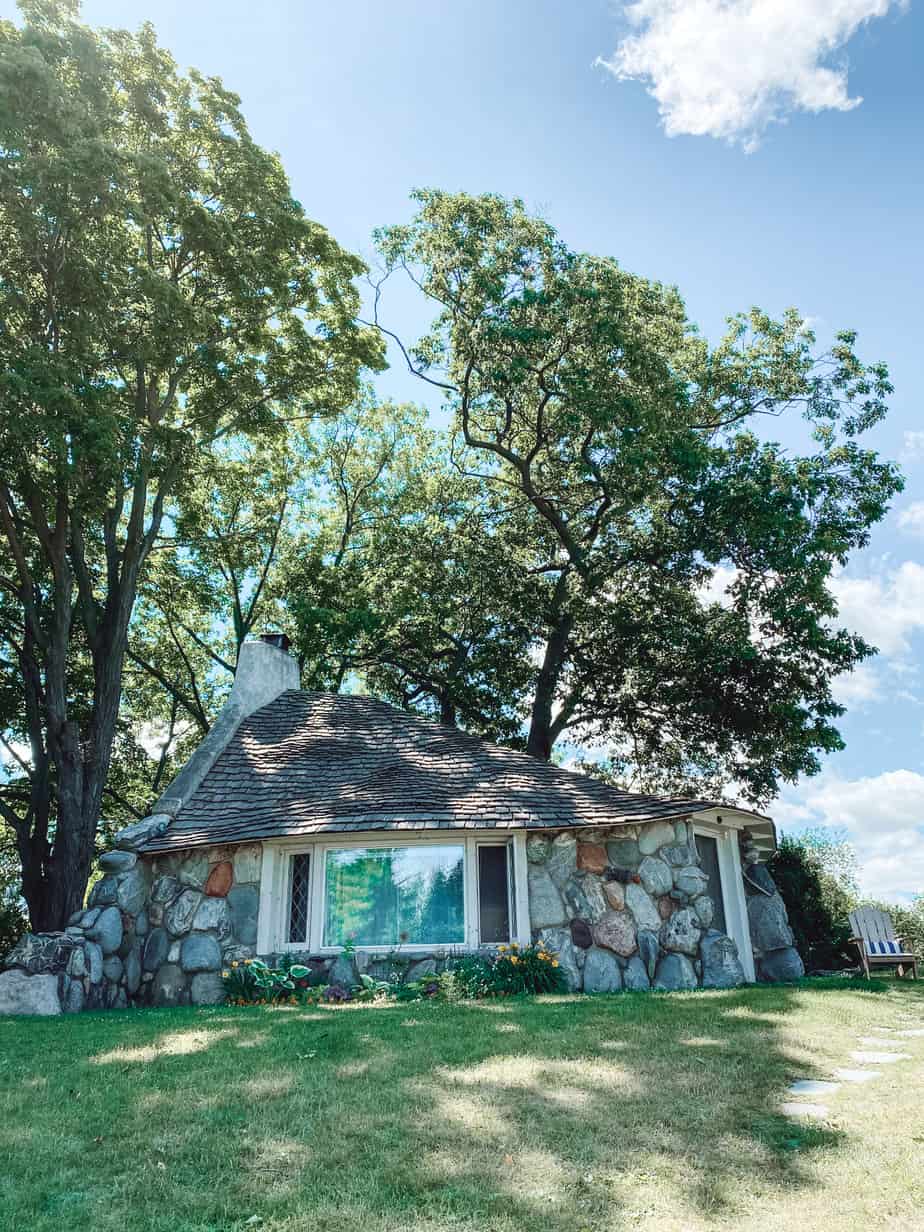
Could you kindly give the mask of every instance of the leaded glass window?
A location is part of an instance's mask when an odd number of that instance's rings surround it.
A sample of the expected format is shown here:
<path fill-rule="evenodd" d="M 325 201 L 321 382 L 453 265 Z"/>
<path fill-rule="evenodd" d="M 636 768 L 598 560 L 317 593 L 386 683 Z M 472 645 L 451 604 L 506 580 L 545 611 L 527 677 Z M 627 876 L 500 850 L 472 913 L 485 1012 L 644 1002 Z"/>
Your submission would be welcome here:
<path fill-rule="evenodd" d="M 309 853 L 302 853 L 292 856 L 292 869 L 288 937 L 288 941 L 306 943 L 307 937 L 310 890 L 310 870 L 311 858 Z"/>

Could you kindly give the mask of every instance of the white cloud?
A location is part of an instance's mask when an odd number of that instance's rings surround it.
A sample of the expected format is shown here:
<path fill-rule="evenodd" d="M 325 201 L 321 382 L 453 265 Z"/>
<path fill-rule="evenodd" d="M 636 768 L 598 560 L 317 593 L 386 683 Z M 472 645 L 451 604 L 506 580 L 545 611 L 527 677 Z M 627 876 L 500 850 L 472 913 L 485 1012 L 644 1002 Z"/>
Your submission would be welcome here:
<path fill-rule="evenodd" d="M 748 151 L 755 149 L 767 125 L 784 120 L 789 111 L 851 110 L 863 100 L 848 93 L 847 68 L 840 50 L 863 24 L 905 4 L 903 0 L 634 0 L 623 7 L 633 32 L 622 40 L 610 60 L 597 61 L 621 80 L 642 80 L 658 103 L 666 135 L 706 135 L 742 145 Z"/>
<path fill-rule="evenodd" d="M 882 697 L 880 676 L 869 663 L 861 663 L 851 671 L 835 678 L 832 684 L 832 694 L 837 702 L 848 707 L 856 707 L 866 703 L 878 700 Z"/>
<path fill-rule="evenodd" d="M 924 776 L 906 768 L 854 780 L 846 780 L 827 773 L 798 791 L 791 790 L 769 810 L 788 831 L 818 825 L 845 830 L 856 851 L 860 867 L 860 887 L 863 895 L 893 901 L 907 901 L 914 895 L 924 893 Z"/>
<path fill-rule="evenodd" d="M 916 462 L 924 458 L 924 431 L 905 431 L 901 456 L 901 460 L 907 462 Z"/>
<path fill-rule="evenodd" d="M 899 513 L 898 520 L 898 527 L 917 537 L 924 537 L 924 500 L 913 503 Z"/>
<path fill-rule="evenodd" d="M 860 634 L 887 656 L 898 656 L 908 652 L 910 636 L 924 627 L 924 567 L 913 561 L 905 561 L 896 569 L 886 573 L 860 578 L 839 575 L 830 582 L 838 604 L 838 624 Z"/>

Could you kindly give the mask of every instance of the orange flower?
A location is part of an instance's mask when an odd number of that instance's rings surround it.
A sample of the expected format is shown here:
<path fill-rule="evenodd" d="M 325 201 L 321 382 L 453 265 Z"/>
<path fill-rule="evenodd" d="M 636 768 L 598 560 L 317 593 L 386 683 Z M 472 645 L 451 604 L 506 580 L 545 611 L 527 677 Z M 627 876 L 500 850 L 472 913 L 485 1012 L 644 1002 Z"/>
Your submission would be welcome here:
<path fill-rule="evenodd" d="M 516 954 L 510 956 L 510 960 L 511 964 L 516 965 L 519 960 Z"/>

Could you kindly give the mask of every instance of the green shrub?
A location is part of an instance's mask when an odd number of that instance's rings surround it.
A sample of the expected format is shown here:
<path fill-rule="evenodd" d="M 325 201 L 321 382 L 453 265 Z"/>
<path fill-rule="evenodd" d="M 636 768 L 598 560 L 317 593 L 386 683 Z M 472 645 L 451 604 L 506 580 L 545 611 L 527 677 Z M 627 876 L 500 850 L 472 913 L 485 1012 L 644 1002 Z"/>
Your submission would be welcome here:
<path fill-rule="evenodd" d="M 796 837 L 784 836 L 767 865 L 785 903 L 796 944 L 808 970 L 819 969 L 839 969 L 856 964 L 858 955 L 850 942 L 851 931 L 848 914 L 856 904 L 856 896 L 848 861 L 844 862 L 843 844 L 812 834 Z M 836 857 L 840 864 L 838 873 L 828 871 Z"/>
<path fill-rule="evenodd" d="M 312 1000 L 312 994 L 321 990 L 312 989 L 310 983 L 312 973 L 308 967 L 291 962 L 278 968 L 271 968 L 259 959 L 247 959 L 233 962 L 222 973 L 226 1000 L 233 1004 L 265 1004 L 285 1002 L 297 1003 Z"/>

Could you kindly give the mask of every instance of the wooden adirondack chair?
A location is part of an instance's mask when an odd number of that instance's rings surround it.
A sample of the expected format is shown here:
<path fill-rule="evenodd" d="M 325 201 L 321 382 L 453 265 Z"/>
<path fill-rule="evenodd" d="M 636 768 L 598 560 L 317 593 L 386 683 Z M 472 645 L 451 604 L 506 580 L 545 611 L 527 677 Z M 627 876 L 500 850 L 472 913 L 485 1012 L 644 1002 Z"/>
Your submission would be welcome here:
<path fill-rule="evenodd" d="M 896 936 L 890 916 L 885 912 L 875 908 L 861 908 L 849 914 L 854 936 L 850 939 L 858 945 L 865 974 L 869 979 L 872 966 L 895 966 L 900 977 L 904 976 L 906 968 L 910 968 L 912 976 L 916 980 L 917 960 L 914 954 L 907 952 L 901 943 L 902 939 Z"/>

